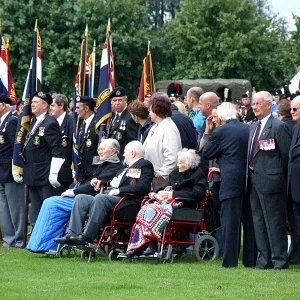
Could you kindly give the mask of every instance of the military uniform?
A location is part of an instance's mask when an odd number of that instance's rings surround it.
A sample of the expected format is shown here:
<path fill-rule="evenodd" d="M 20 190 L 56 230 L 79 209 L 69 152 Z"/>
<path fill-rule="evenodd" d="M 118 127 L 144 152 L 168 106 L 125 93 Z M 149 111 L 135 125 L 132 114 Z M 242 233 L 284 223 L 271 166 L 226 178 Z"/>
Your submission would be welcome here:
<path fill-rule="evenodd" d="M 25 185 L 14 182 L 12 174 L 12 163 L 14 144 L 18 118 L 10 112 L 3 114 L 0 120 L 1 123 L 0 128 L 0 216 L 3 245 L 5 247 L 15 247 L 19 248 L 23 246 L 24 226 L 25 196 Z M 1 96 L 0 102 L 9 103 L 2 98 L 7 96 Z"/>
<path fill-rule="evenodd" d="M 242 113 L 242 120 L 244 123 L 255 122 L 257 121 L 255 120 L 257 120 L 253 111 L 253 107 L 252 109 L 251 105 L 249 105 L 245 106 L 242 110 L 241 115 Z"/>

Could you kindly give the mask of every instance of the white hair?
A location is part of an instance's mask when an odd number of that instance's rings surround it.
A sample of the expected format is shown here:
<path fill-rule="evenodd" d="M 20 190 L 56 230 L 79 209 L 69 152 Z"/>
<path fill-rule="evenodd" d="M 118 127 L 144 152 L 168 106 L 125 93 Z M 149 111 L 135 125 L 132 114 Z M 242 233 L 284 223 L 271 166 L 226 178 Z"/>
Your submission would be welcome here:
<path fill-rule="evenodd" d="M 114 139 L 110 138 L 106 138 L 105 140 L 104 137 L 101 141 L 100 145 L 106 147 L 113 149 L 115 149 L 118 154 L 120 151 L 120 146 L 118 141 Z"/>
<path fill-rule="evenodd" d="M 142 143 L 138 141 L 133 141 L 129 142 L 126 146 L 127 151 L 128 149 L 130 150 L 134 150 L 136 154 L 136 157 L 144 157 L 145 155 L 145 149 Z"/>
<path fill-rule="evenodd" d="M 194 149 L 189 149 L 185 148 L 178 152 L 178 159 L 184 160 L 183 161 L 185 166 L 189 169 L 195 168 L 199 165 L 200 161 L 200 157 L 196 152 Z"/>
<path fill-rule="evenodd" d="M 217 107 L 217 114 L 219 118 L 223 121 L 231 120 L 232 119 L 236 119 L 237 117 L 237 111 L 235 105 L 229 102 L 223 102 L 222 104 Z"/>
<path fill-rule="evenodd" d="M 273 98 L 272 96 L 269 92 L 265 91 L 262 91 L 255 93 L 252 98 L 253 98 L 253 100 L 256 98 L 263 98 L 263 100 L 268 102 L 273 103 Z"/>

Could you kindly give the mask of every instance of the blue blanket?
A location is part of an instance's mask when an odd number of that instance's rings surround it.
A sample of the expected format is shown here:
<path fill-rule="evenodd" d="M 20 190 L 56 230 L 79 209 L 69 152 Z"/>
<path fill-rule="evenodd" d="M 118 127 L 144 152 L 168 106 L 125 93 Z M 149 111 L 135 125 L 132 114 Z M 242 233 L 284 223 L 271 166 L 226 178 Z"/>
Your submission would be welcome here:
<path fill-rule="evenodd" d="M 73 204 L 75 197 L 66 197 L 54 196 L 44 200 L 43 204 L 40 211 L 27 247 L 28 250 L 34 252 L 46 252 L 50 250 L 57 250 L 58 244 L 53 240 L 56 238 L 61 236 L 64 230 L 64 226 L 69 220 Z"/>

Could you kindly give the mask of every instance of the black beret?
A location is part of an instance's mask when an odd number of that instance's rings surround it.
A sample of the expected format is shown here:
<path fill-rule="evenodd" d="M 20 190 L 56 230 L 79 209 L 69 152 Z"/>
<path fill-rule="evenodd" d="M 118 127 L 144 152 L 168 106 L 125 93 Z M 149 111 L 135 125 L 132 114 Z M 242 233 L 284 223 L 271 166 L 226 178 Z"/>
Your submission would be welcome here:
<path fill-rule="evenodd" d="M 39 92 L 37 92 L 33 94 L 32 98 L 37 97 L 45 101 L 49 106 L 51 105 L 53 101 L 52 97 L 49 93 L 45 93 L 41 91 Z"/>
<path fill-rule="evenodd" d="M 275 96 L 280 96 L 282 93 L 283 92 L 279 89 L 274 89 L 272 95 Z"/>
<path fill-rule="evenodd" d="M 109 98 L 119 97 L 123 97 L 126 96 L 126 89 L 124 87 L 120 86 L 117 87 L 110 93 Z"/>
<path fill-rule="evenodd" d="M 79 103 L 81 103 L 89 105 L 90 108 L 93 109 L 94 109 L 96 105 L 96 101 L 92 98 L 87 96 L 79 96 L 76 98 L 76 102 Z"/>
<path fill-rule="evenodd" d="M 6 95 L 2 94 L 0 94 L 0 101 L 1 103 L 5 103 L 11 105 L 12 103 L 11 99 Z"/>
<path fill-rule="evenodd" d="M 246 92 L 245 94 L 242 94 L 242 98 L 249 98 L 249 96 Z"/>
<path fill-rule="evenodd" d="M 182 88 L 179 82 L 173 82 L 169 84 L 167 88 L 167 93 L 169 97 L 176 97 L 182 95 L 183 91 L 182 93 Z"/>

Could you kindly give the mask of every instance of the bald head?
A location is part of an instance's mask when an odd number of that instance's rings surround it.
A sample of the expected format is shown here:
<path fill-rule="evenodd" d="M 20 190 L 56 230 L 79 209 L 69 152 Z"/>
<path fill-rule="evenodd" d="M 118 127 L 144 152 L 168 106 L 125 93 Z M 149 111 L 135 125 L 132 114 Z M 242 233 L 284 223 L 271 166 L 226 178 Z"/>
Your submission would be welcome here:
<path fill-rule="evenodd" d="M 199 105 L 199 101 L 200 97 L 204 92 L 204 90 L 200 87 L 193 87 L 188 90 L 186 100 L 186 104 L 189 108 L 193 109 L 197 109 Z"/>
<path fill-rule="evenodd" d="M 199 100 L 199 107 L 203 115 L 203 116 L 207 117 L 211 115 L 213 109 L 217 107 L 219 104 L 219 100 L 218 95 L 212 92 L 207 92 L 203 94 L 202 94 Z"/>
<path fill-rule="evenodd" d="M 291 114 L 294 121 L 299 122 L 300 122 L 300 96 L 298 96 L 294 98 L 291 102 Z"/>

